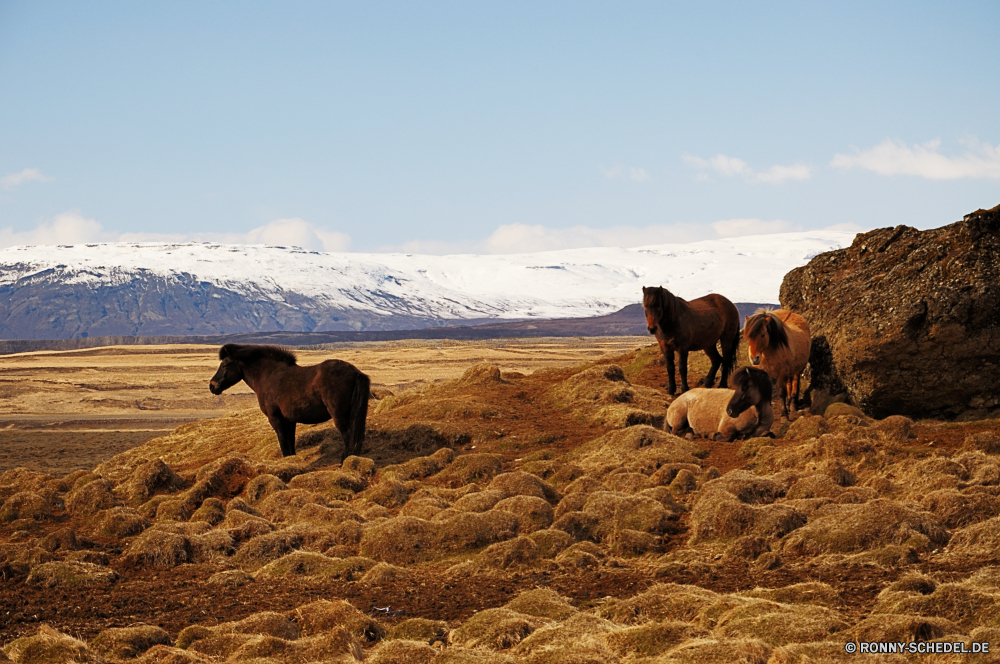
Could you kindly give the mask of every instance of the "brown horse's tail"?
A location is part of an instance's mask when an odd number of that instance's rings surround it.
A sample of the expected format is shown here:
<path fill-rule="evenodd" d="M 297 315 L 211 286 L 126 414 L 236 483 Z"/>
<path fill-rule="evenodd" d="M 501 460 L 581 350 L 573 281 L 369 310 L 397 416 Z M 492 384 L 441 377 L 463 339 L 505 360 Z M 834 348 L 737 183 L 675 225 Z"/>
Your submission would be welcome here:
<path fill-rule="evenodd" d="M 742 336 L 738 328 L 732 342 L 730 352 L 727 354 L 723 348 L 723 369 L 724 375 L 732 374 L 736 367 L 738 362 L 738 354 L 741 337 Z"/>
<path fill-rule="evenodd" d="M 350 419 L 347 429 L 348 437 L 345 441 L 344 450 L 344 458 L 350 455 L 358 455 L 361 451 L 365 436 L 368 407 L 370 395 L 370 379 L 365 373 L 358 372 L 355 381 L 351 404 Z"/>

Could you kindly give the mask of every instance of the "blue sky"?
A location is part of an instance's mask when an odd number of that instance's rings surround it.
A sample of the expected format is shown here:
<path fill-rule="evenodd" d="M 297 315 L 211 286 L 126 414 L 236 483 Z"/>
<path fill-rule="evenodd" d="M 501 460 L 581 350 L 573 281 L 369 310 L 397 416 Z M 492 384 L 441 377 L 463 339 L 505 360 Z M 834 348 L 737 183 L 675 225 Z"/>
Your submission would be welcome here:
<path fill-rule="evenodd" d="M 972 210 L 1000 203 L 1000 2 L 916 3 L 496 3 L 0 2 L 0 246 L 104 240 L 214 240 L 292 244 L 327 250 L 503 253 L 575 246 L 644 244 L 845 225 L 860 230 L 902 224 L 930 228 L 954 221 Z"/>

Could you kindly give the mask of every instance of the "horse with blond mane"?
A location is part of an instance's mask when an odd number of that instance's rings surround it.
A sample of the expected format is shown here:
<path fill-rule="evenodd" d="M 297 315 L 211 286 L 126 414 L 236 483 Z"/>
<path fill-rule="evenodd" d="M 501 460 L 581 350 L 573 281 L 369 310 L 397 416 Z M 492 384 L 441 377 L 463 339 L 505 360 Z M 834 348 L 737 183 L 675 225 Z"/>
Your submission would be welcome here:
<path fill-rule="evenodd" d="M 809 359 L 811 336 L 808 322 L 798 314 L 782 309 L 760 309 L 752 316 L 746 317 L 742 335 L 747 342 L 750 362 L 765 371 L 779 385 L 782 402 L 782 416 L 787 418 L 790 410 L 797 410 L 801 375 Z"/>

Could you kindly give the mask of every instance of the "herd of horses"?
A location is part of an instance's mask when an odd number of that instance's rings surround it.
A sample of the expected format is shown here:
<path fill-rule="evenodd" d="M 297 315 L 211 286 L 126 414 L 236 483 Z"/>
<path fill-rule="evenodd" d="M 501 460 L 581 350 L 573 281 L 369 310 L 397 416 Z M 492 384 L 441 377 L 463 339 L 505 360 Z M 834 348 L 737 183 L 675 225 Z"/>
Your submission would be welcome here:
<path fill-rule="evenodd" d="M 649 333 L 655 335 L 667 367 L 667 395 L 675 395 L 675 353 L 679 359 L 681 394 L 668 406 L 664 429 L 678 435 L 687 433 L 729 441 L 739 437 L 768 436 L 775 417 L 771 404 L 773 380 L 780 390 L 783 417 L 798 408 L 799 380 L 808 360 L 810 345 L 809 325 L 801 316 L 789 311 L 763 309 L 746 318 L 741 332 L 738 309 L 729 299 L 714 293 L 688 302 L 661 287 L 643 288 L 643 305 Z M 226 343 L 219 351 L 220 366 L 210 382 L 210 391 L 217 395 L 242 380 L 255 392 L 260 408 L 275 431 L 283 457 L 295 454 L 295 424 L 316 424 L 332 420 L 345 441 L 342 459 L 362 452 L 370 392 L 370 378 L 348 362 L 330 359 L 314 366 L 299 366 L 293 353 L 276 346 Z M 690 351 L 704 351 L 712 363 L 701 387 L 689 389 L 686 366 Z M 741 337 L 747 341 L 750 366 L 735 371 Z M 711 388 L 721 367 L 720 388 Z"/>

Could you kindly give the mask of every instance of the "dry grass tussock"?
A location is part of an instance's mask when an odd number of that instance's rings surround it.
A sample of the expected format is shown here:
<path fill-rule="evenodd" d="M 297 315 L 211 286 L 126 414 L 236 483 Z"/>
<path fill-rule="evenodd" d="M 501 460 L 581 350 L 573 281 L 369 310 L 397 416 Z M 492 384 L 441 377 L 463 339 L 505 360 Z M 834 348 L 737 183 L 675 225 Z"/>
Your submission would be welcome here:
<path fill-rule="evenodd" d="M 459 380 L 382 399 L 373 411 L 367 455 L 339 462 L 339 439 L 323 428 L 304 428 L 297 456 L 282 460 L 269 425 L 256 410 L 195 423 L 113 458 L 95 469 L 60 478 L 18 469 L 0 475 L 0 584 L 56 605 L 81 587 L 123 595 L 137 583 L 161 593 L 153 579 L 197 578 L 199 598 L 267 597 L 269 612 L 247 604 L 221 621 L 156 627 L 122 614 L 81 640 L 46 626 L 6 642 L 0 662 L 133 661 L 151 664 L 235 661 L 299 664 L 358 661 L 415 663 L 762 662 L 842 661 L 845 641 L 1000 637 L 1000 447 L 992 430 L 947 429 L 897 416 L 874 421 L 842 405 L 791 422 L 784 436 L 750 445 L 687 441 L 649 425 L 667 408 L 654 352 L 646 349 L 611 363 L 522 377 L 477 364 Z M 376 620 L 374 605 L 408 612 Z"/>
<path fill-rule="evenodd" d="M 124 628 L 113 628 L 102 631 L 89 643 L 92 648 L 106 657 L 114 659 L 132 659 L 144 653 L 155 645 L 172 645 L 172 640 L 169 634 L 160 627 L 149 625 L 138 625 Z"/>
<path fill-rule="evenodd" d="M 75 664 L 104 664 L 105 660 L 101 655 L 93 650 L 85 643 L 43 624 L 38 629 L 36 634 L 17 639 L 5 645 L 3 652 L 12 662 L 38 664 L 65 664 L 71 662 Z"/>
<path fill-rule="evenodd" d="M 618 428 L 640 424 L 662 424 L 668 403 L 661 392 L 643 386 L 630 384 L 621 366 L 613 365 L 601 365 L 578 372 L 556 385 L 550 391 L 549 396 L 554 406 L 581 420 L 587 420 L 607 426 Z"/>

